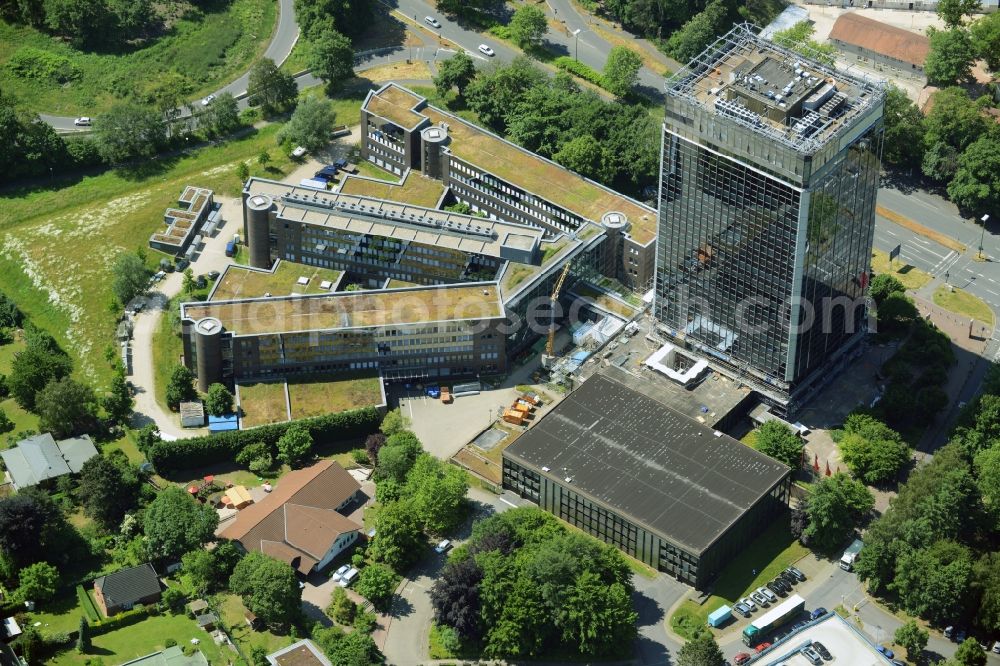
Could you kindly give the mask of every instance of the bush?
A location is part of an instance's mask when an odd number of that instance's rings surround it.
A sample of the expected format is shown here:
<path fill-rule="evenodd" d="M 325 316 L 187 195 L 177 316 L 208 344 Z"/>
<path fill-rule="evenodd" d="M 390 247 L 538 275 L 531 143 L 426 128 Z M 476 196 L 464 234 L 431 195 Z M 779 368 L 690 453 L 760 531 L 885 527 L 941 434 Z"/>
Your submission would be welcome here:
<path fill-rule="evenodd" d="M 94 603 L 82 585 L 76 585 L 76 593 L 81 607 L 86 615 L 88 620 L 93 623 L 99 622 L 101 618 Z"/>
<path fill-rule="evenodd" d="M 149 449 L 148 458 L 160 474 L 210 465 L 234 459 L 245 447 L 261 442 L 273 448 L 284 433 L 295 424 L 307 429 L 315 442 L 319 445 L 347 439 L 361 437 L 376 431 L 381 420 L 377 408 L 370 407 L 295 421 L 262 426 L 248 430 L 230 431 L 214 435 L 177 440 L 155 442 Z"/>
<path fill-rule="evenodd" d="M 16 51 L 6 64 L 7 68 L 18 77 L 26 79 L 47 80 L 63 83 L 79 78 L 81 73 L 79 69 L 66 57 L 47 51 L 28 46 L 24 46 Z"/>
<path fill-rule="evenodd" d="M 567 56 L 561 56 L 553 59 L 552 64 L 559 68 L 587 81 L 603 88 L 605 87 L 604 77 L 601 73 L 585 64 Z"/>

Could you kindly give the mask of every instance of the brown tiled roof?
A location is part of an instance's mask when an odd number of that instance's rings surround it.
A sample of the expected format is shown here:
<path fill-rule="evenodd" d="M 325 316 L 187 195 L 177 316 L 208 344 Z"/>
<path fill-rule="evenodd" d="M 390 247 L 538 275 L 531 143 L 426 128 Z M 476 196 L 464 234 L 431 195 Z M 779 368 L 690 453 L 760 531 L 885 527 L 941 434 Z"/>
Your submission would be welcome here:
<path fill-rule="evenodd" d="M 864 17 L 854 12 L 850 12 L 842 15 L 837 19 L 828 38 L 846 43 L 908 63 L 922 67 L 930 49 L 929 39 L 925 36 Z"/>
<path fill-rule="evenodd" d="M 298 557 L 297 568 L 306 573 L 324 556 L 339 535 L 362 527 L 335 511 L 338 506 L 361 488 L 358 482 L 335 461 L 323 461 L 308 468 L 291 472 L 280 481 L 272 492 L 261 501 L 239 512 L 231 524 L 222 531 L 221 537 L 239 541 L 247 551 L 258 550 L 292 564 Z"/>

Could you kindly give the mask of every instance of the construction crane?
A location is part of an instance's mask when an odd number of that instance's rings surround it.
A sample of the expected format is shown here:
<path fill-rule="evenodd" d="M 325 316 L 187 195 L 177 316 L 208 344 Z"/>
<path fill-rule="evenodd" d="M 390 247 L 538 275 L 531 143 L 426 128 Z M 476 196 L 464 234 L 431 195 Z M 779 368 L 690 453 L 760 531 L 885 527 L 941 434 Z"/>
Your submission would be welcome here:
<path fill-rule="evenodd" d="M 571 262 L 567 261 L 565 267 L 557 280 L 550 298 L 551 307 L 550 316 L 550 326 L 545 351 L 541 360 L 542 367 L 548 369 L 551 365 L 554 359 L 554 347 L 556 328 L 556 311 L 559 295 L 570 270 Z"/>

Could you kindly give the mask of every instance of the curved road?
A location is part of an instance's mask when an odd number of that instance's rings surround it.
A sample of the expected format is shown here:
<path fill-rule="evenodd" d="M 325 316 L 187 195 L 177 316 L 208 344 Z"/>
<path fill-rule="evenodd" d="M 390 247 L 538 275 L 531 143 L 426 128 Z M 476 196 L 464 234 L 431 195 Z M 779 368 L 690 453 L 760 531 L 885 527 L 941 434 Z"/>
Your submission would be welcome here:
<path fill-rule="evenodd" d="M 293 0 L 278 0 L 279 10 L 278 22 L 274 33 L 263 57 L 270 58 L 280 65 L 286 60 L 299 37 L 299 29 L 296 19 Z M 42 121 L 50 125 L 58 131 L 68 131 L 81 130 L 74 125 L 75 117 L 69 117 L 39 114 Z M 238 97 L 246 92 L 249 75 L 249 70 L 239 78 L 213 93 L 217 95 L 221 93 L 228 92 Z M 190 114 L 186 108 L 180 107 L 178 117 L 183 117 Z M 191 103 L 198 104 L 199 100 L 195 100 Z"/>

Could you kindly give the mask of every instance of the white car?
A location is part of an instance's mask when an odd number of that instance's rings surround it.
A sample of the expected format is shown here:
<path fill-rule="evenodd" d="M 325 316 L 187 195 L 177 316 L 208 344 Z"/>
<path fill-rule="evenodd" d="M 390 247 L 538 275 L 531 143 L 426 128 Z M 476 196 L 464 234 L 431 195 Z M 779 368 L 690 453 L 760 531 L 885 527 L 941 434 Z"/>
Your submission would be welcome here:
<path fill-rule="evenodd" d="M 91 126 L 93 120 L 89 117 L 79 117 L 74 120 L 74 126 Z"/>
<path fill-rule="evenodd" d="M 749 607 L 753 612 L 757 607 L 753 600 L 749 597 L 746 597 L 740 600 L 740 602 Z"/>
<path fill-rule="evenodd" d="M 215 99 L 215 95 L 214 94 L 210 94 L 202 99 L 201 102 L 202 106 L 208 106 Z"/>
<path fill-rule="evenodd" d="M 478 46 L 478 50 L 487 56 L 491 57 L 495 56 L 495 52 L 492 48 L 485 44 L 481 44 Z"/>
<path fill-rule="evenodd" d="M 350 569 L 350 565 L 345 564 L 336 570 L 331 576 L 331 580 L 339 583 L 343 577 Z"/>
<path fill-rule="evenodd" d="M 757 593 L 767 599 L 771 603 L 775 603 L 778 599 L 776 595 L 770 590 L 765 587 L 759 587 L 756 591 Z"/>
<path fill-rule="evenodd" d="M 339 585 L 346 588 L 356 579 L 359 573 L 359 570 L 351 566 L 348 571 L 342 575 Z"/>
<path fill-rule="evenodd" d="M 304 156 L 307 151 L 305 147 L 301 146 L 297 146 L 292 151 L 291 155 L 296 158 Z"/>
<path fill-rule="evenodd" d="M 434 548 L 435 552 L 440 554 L 445 552 L 450 549 L 452 544 L 450 540 L 446 539 L 438 543 Z"/>
<path fill-rule="evenodd" d="M 430 16 L 424 18 L 425 22 L 432 27 L 440 29 L 442 24 L 436 19 Z"/>

